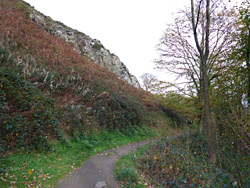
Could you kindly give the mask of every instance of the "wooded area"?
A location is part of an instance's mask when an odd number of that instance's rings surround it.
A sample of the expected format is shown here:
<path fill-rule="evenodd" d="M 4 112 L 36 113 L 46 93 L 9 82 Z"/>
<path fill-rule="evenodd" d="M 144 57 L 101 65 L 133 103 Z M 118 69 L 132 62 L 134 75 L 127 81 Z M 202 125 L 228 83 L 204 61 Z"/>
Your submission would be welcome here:
<path fill-rule="evenodd" d="M 148 90 L 157 91 L 159 96 L 163 96 L 171 100 L 172 92 L 170 87 L 175 87 L 174 92 L 185 98 L 192 98 L 196 109 L 195 117 L 199 132 L 205 135 L 207 139 L 210 157 L 210 161 L 214 164 L 219 164 L 230 169 L 233 174 L 238 177 L 242 187 L 247 186 L 243 183 L 242 172 L 243 167 L 249 164 L 250 140 L 250 67 L 249 63 L 250 45 L 250 2 L 246 0 L 239 5 L 232 8 L 227 8 L 227 2 L 219 0 L 190 0 L 190 9 L 184 9 L 180 11 L 173 24 L 169 24 L 166 29 L 158 47 L 161 56 L 156 62 L 157 69 L 164 70 L 170 73 L 174 73 L 177 79 L 181 80 L 181 84 L 169 83 L 163 93 L 161 88 L 162 82 L 155 79 L 147 86 Z"/>

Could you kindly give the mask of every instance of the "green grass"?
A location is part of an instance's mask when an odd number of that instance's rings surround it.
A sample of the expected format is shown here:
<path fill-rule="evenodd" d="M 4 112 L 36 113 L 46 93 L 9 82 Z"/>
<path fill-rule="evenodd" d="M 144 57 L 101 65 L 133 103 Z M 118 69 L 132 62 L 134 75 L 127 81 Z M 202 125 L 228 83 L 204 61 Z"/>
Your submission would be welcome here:
<path fill-rule="evenodd" d="M 120 182 L 120 186 L 123 187 L 144 187 L 141 180 L 140 179 L 138 172 L 137 172 L 132 159 L 131 160 L 131 155 L 128 155 L 121 157 L 117 163 L 114 172 L 115 178 Z"/>
<path fill-rule="evenodd" d="M 116 164 L 114 172 L 114 176 L 117 180 L 119 183 L 120 187 L 135 188 L 146 188 L 145 184 L 144 186 L 144 181 L 141 179 L 140 174 L 137 169 L 135 163 L 135 158 L 140 158 L 148 148 L 153 145 L 152 143 L 147 145 L 146 145 L 139 148 L 134 152 L 124 156 L 120 158 Z"/>
<path fill-rule="evenodd" d="M 40 185 L 42 187 L 52 187 L 56 185 L 57 181 L 61 179 L 71 171 L 81 166 L 82 162 L 86 160 L 97 153 L 126 144 L 150 138 L 156 137 L 156 133 L 151 129 L 143 127 L 132 130 L 128 133 L 122 133 L 118 131 L 108 132 L 104 130 L 95 131 L 95 133 L 82 137 L 81 139 L 77 138 L 68 140 L 70 147 L 64 146 L 58 143 L 54 143 L 54 151 L 47 153 L 43 152 L 39 153 L 35 152 L 27 153 L 20 151 L 15 153 L 3 154 L 0 155 L 0 187 L 4 187 L 17 186 L 18 188 L 31 186 L 31 187 Z"/>

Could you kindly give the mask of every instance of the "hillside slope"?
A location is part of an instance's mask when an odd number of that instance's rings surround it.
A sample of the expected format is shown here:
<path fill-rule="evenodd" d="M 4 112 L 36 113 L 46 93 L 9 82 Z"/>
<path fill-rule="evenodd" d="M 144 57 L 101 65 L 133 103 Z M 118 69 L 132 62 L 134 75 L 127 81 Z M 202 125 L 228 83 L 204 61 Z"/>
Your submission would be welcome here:
<path fill-rule="evenodd" d="M 98 40 L 90 38 L 89 36 L 83 33 L 66 26 L 62 23 L 53 20 L 49 17 L 44 15 L 40 12 L 31 7 L 27 4 L 26 8 L 28 12 L 29 16 L 34 22 L 40 26 L 46 31 L 51 34 L 60 38 L 61 38 L 68 43 L 73 45 L 74 49 L 80 54 L 90 59 L 95 63 L 100 65 L 115 73 L 118 77 L 126 81 L 139 89 L 140 85 L 136 77 L 130 74 L 126 66 L 120 61 L 119 57 L 112 53 L 102 45 L 102 43 Z"/>
<path fill-rule="evenodd" d="M 76 43 L 67 43 L 65 38 L 60 38 L 44 29 L 34 17 L 35 10 L 31 9 L 29 5 L 19 0 L 2 0 L 0 3 L 0 10 L 1 14 L 0 25 L 1 30 L 0 37 L 0 105 L 1 112 L 0 115 L 1 126 L 0 134 L 1 138 L 0 145 L 0 150 L 7 150 L 15 147 L 24 148 L 43 149 L 50 148 L 49 140 L 54 139 L 58 139 L 67 145 L 65 138 L 69 136 L 79 137 L 87 133 L 92 127 L 100 127 L 110 130 L 118 129 L 121 131 L 127 131 L 135 126 L 148 125 L 155 125 L 154 117 L 152 112 L 159 112 L 157 105 L 153 100 L 148 100 L 149 94 L 129 84 L 125 81 L 118 78 L 116 74 L 94 63 L 92 55 L 88 57 L 81 55 L 76 49 Z M 77 37 L 86 35 L 77 33 Z M 105 49 L 101 46 L 100 53 Z M 96 57 L 99 57 L 97 48 L 97 53 Z M 55 22 L 48 18 L 54 24 Z"/>

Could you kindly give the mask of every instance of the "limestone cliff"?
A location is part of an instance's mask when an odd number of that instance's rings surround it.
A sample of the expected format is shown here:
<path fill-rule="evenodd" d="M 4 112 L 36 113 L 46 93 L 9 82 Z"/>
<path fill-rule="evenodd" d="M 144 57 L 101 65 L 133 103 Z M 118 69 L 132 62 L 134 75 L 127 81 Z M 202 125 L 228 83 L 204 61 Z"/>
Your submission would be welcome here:
<path fill-rule="evenodd" d="M 104 47 L 100 41 L 91 38 L 87 35 L 78 31 L 68 27 L 61 23 L 53 20 L 51 18 L 44 15 L 38 11 L 33 8 L 32 7 L 28 14 L 32 20 L 36 23 L 40 25 L 43 29 L 52 34 L 63 39 L 68 43 L 73 44 L 75 50 L 80 54 L 87 57 L 93 61 L 93 62 L 98 64 L 104 67 L 113 72 L 120 78 L 126 81 L 130 84 L 138 88 L 141 87 L 136 77 L 130 74 L 126 66 L 120 61 L 119 57 L 113 54 L 107 49 Z"/>

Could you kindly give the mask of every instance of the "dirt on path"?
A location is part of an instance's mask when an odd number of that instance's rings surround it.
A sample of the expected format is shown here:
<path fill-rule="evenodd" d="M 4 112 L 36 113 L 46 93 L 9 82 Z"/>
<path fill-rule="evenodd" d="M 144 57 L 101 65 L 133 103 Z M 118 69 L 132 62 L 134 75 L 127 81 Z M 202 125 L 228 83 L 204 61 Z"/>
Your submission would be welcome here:
<path fill-rule="evenodd" d="M 60 182 L 58 183 L 57 188 L 95 188 L 96 184 L 98 183 L 105 182 L 108 188 L 117 188 L 118 186 L 113 176 L 113 172 L 116 163 L 119 158 L 135 150 L 139 147 L 158 140 L 160 139 L 155 139 L 153 140 L 148 140 L 130 144 L 116 149 L 113 149 L 106 151 L 91 158 L 84 163 L 82 167 L 77 170 Z"/>

